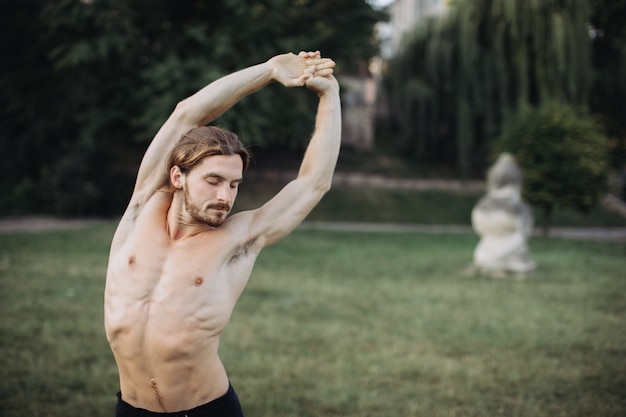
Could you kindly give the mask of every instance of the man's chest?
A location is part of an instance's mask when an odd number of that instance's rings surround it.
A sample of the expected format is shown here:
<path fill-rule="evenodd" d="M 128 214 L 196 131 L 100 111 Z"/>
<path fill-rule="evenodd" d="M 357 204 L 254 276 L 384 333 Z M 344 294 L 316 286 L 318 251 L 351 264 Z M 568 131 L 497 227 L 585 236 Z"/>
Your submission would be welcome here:
<path fill-rule="evenodd" d="M 186 303 L 193 304 L 197 302 L 218 304 L 234 302 L 245 288 L 255 261 L 256 255 L 233 256 L 237 248 L 214 236 L 206 236 L 172 243 L 165 235 L 144 233 L 132 237 L 111 256 L 108 277 L 108 286 L 115 290 L 116 296 L 125 299 L 129 302 L 147 302 L 164 304 L 173 303 Z"/>
<path fill-rule="evenodd" d="M 155 237 L 151 239 L 139 238 L 130 240 L 113 255 L 109 266 L 111 279 L 124 282 L 129 294 L 139 297 L 146 297 L 169 296 L 186 293 L 188 289 L 193 289 L 195 293 L 205 290 L 214 290 L 225 285 L 228 278 L 225 275 L 223 257 L 219 250 L 212 250 L 206 246 L 201 248 L 188 245 L 173 244 Z"/>
<path fill-rule="evenodd" d="M 154 243 L 150 246 L 128 244 L 121 248 L 112 261 L 107 279 L 107 300 L 109 321 L 113 326 L 121 328 L 130 328 L 141 322 L 143 326 L 156 325 L 163 334 L 174 335 L 185 329 L 205 329 L 212 333 L 218 333 L 228 321 L 240 292 L 232 284 L 229 268 L 209 253 L 179 248 L 163 247 Z"/>

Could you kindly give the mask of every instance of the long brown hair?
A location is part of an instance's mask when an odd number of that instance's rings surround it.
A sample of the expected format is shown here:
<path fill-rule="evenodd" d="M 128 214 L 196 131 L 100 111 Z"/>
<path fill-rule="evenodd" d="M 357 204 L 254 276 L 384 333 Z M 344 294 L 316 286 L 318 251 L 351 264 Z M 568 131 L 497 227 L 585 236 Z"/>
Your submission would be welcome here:
<path fill-rule="evenodd" d="M 249 164 L 251 155 L 239 138 L 235 133 L 228 131 L 216 126 L 203 126 L 192 129 L 183 136 L 173 149 L 169 156 L 167 163 L 167 170 L 170 171 L 173 166 L 178 166 L 182 172 L 187 172 L 202 161 L 206 156 L 221 155 L 239 155 L 243 163 L 243 172 L 245 172 Z M 168 186 L 164 187 L 168 191 L 174 191 L 174 188 L 168 179 Z"/>

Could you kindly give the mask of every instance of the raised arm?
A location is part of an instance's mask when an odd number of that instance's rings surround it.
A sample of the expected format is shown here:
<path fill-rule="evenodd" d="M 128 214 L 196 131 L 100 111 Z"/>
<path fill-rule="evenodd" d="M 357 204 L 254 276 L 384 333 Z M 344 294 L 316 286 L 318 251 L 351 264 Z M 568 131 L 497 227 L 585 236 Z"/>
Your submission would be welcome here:
<path fill-rule="evenodd" d="M 241 213 L 242 217 L 249 216 L 249 223 L 242 221 L 248 228 L 248 237 L 261 248 L 276 242 L 297 227 L 317 204 L 330 188 L 340 148 L 341 138 L 341 109 L 338 83 L 332 74 L 332 66 L 326 64 L 316 67 L 326 69 L 316 71 L 306 82 L 307 87 L 318 94 L 319 100 L 314 133 L 307 148 L 296 179 L 291 182 L 262 207 L 250 213 Z"/>
<path fill-rule="evenodd" d="M 178 103 L 174 111 L 156 135 L 145 154 L 140 166 L 130 207 L 140 207 L 160 188 L 167 183 L 167 173 L 165 167 L 165 161 L 172 149 L 184 134 L 193 128 L 209 123 L 227 110 L 243 97 L 256 91 L 273 81 L 277 81 L 288 87 L 303 86 L 310 75 L 306 70 L 314 59 L 319 61 L 319 52 L 309 52 L 296 55 L 290 53 L 276 56 L 265 62 L 244 69 L 216 80 L 188 98 Z"/>

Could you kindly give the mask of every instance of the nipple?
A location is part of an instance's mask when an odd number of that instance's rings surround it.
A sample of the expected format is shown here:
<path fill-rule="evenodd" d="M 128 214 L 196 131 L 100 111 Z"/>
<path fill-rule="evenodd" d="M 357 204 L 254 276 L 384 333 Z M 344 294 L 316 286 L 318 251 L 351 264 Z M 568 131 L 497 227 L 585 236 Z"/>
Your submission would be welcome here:
<path fill-rule="evenodd" d="M 201 277 L 197 277 L 194 282 L 195 286 L 201 286 L 203 283 L 203 278 Z"/>

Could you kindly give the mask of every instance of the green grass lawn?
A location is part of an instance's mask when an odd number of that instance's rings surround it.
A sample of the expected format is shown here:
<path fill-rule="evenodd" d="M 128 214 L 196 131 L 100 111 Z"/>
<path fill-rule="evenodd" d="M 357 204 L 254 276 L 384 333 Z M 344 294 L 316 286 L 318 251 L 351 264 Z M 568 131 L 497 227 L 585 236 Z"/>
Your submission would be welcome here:
<path fill-rule="evenodd" d="M 464 276 L 478 238 L 472 235 L 433 235 L 405 233 L 357 233 L 299 230 L 261 254 L 251 280 L 222 339 L 221 355 L 248 417 L 289 417 L 526 416 L 531 417 L 626 416 L 626 285 L 624 244 L 538 239 L 529 241 L 534 260 L 540 265 L 537 273 L 525 280 L 502 280 Z M 0 417 L 43 416 L 58 417 L 112 416 L 118 384 L 116 369 L 103 332 L 102 300 L 108 248 L 113 231 L 113 224 L 72 231 L 0 235 L 0 339 L 3 362 L 0 372 Z"/>

